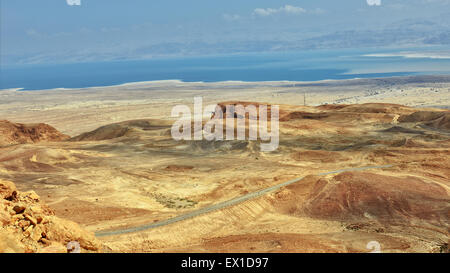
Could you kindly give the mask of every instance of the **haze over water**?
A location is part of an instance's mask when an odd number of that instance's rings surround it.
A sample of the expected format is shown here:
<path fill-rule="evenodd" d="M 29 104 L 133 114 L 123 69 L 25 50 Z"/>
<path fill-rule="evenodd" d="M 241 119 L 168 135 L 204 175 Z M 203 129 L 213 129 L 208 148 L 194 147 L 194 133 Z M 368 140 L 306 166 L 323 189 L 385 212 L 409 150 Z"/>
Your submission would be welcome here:
<path fill-rule="evenodd" d="M 2 66 L 0 73 L 0 89 L 22 88 L 26 90 L 35 90 L 59 88 L 81 88 L 97 86 L 107 86 L 133 82 L 178 79 L 186 82 L 251 81 L 314 81 L 330 79 L 341 79 L 387 77 L 392 76 L 450 74 L 450 57 L 445 55 L 438 55 L 446 51 L 439 48 L 440 53 L 430 54 L 429 50 L 424 53 L 419 49 L 376 49 L 315 50 L 294 52 L 251 53 L 194 57 L 180 57 L 162 58 L 134 61 L 117 61 L 82 63 L 66 64 L 37 64 Z"/>

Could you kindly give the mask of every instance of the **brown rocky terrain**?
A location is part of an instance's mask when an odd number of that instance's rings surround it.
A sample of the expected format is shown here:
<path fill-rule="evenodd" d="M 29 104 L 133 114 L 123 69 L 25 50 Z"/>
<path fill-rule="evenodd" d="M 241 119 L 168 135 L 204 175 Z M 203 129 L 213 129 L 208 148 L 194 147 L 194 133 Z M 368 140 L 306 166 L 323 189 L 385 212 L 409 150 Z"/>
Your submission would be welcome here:
<path fill-rule="evenodd" d="M 412 122 L 423 125 L 426 125 L 433 128 L 450 130 L 450 113 L 446 112 L 437 112 L 423 111 L 419 111 L 413 113 L 409 115 L 404 115 L 399 117 L 399 122 Z"/>
<path fill-rule="evenodd" d="M 15 144 L 35 143 L 39 142 L 48 141 L 60 141 L 65 140 L 69 138 L 69 136 L 63 134 L 58 131 L 53 127 L 49 125 L 41 123 L 39 124 L 29 124 L 13 123 L 6 120 L 0 120 L 0 146 Z"/>
<path fill-rule="evenodd" d="M 78 251 L 77 249 L 68 248 L 68 243 L 79 244 L 79 251 L 88 252 L 97 252 L 102 249 L 102 245 L 100 241 L 95 238 L 94 234 L 82 229 L 76 223 L 56 217 L 54 211 L 46 205 L 34 191 L 24 192 L 18 191 L 12 182 L 0 180 L 0 253 L 9 252 L 35 252 L 48 253 Z"/>
<path fill-rule="evenodd" d="M 353 100 L 364 100 L 363 95 L 355 99 L 334 89 L 327 94 L 337 100 L 345 98 L 344 104 L 303 105 L 303 94 L 290 93 L 284 99 L 251 93 L 234 98 L 213 92 L 222 108 L 228 104 L 260 105 L 275 101 L 280 105 L 280 140 L 278 150 L 268 153 L 260 152 L 260 141 L 174 141 L 170 134 L 172 120 L 160 118 L 169 116 L 166 110 L 179 101 L 151 103 L 145 107 L 137 104 L 108 106 L 87 102 L 37 111 L 34 117 L 24 115 L 16 121 L 47 122 L 71 134 L 71 138 L 40 138 L 36 141 L 9 140 L 0 149 L 0 179 L 13 181 L 19 190 L 17 201 L 3 201 L 16 204 L 28 200 L 24 192 L 35 191 L 48 206 L 48 217 L 61 218 L 76 222 L 84 229 L 97 234 L 114 233 L 96 238 L 110 251 L 124 252 L 370 252 L 367 246 L 370 241 L 380 242 L 382 252 L 447 252 L 450 232 L 450 149 L 449 110 L 427 107 L 421 108 L 389 103 L 376 103 L 367 98 L 363 103 L 353 104 Z M 190 213 L 274 186 L 296 178 L 302 178 L 297 182 L 251 199 L 169 224 L 128 233 L 126 229 L 146 226 Z M 15 251 L 41 251 L 46 245 L 39 241 L 24 245 Z M 28 232 L 10 221 L 19 242 L 27 238 Z M 51 239 L 63 246 L 75 237 L 56 236 Z M 9 139 L 16 129 L 9 125 L 2 133 Z M 178 96 L 196 93 L 181 86 Z M 377 169 L 356 169 L 365 166 L 385 166 Z M 408 97 L 408 105 L 422 96 L 416 98 Z M 15 217 L 10 208 L 5 217 Z M 63 102 L 66 94 L 55 94 Z M 47 100 L 35 92 L 31 96 Z M 402 103 L 399 90 L 399 100 L 387 100 Z M 251 97 L 258 97 L 258 102 L 252 102 Z M 106 97 L 114 95 L 104 90 Z M 85 250 L 95 251 L 85 244 Z M 89 92 L 93 99 L 97 94 Z M 93 242 L 89 236 L 84 240 Z M 140 91 L 132 91 L 138 96 Z"/>
<path fill-rule="evenodd" d="M 351 224 L 352 229 L 368 227 L 379 227 L 381 231 L 386 227 L 416 225 L 420 222 L 429 227 L 441 227 L 441 231 L 444 235 L 448 230 L 448 221 L 450 205 L 450 198 L 445 187 L 438 184 L 428 183 L 416 177 L 402 177 L 366 172 L 353 172 L 349 171 L 325 178 L 314 176 L 307 177 L 300 183 L 291 185 L 276 193 L 272 197 L 273 206 L 279 211 L 286 214 L 296 216 L 306 216 L 318 219 L 332 220 Z"/>

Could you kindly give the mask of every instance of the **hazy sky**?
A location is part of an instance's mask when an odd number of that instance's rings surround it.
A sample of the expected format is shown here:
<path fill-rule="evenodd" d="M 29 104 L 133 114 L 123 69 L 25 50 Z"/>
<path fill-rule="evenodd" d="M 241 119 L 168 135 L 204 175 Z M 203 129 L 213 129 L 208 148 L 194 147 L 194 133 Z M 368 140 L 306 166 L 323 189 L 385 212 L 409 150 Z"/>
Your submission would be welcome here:
<path fill-rule="evenodd" d="M 145 58 L 162 55 L 196 55 L 239 51 L 243 49 L 250 51 L 267 50 L 269 43 L 273 49 L 290 43 L 290 48 L 300 43 L 307 43 L 309 47 L 314 47 L 315 38 L 323 44 L 323 39 L 338 39 L 341 31 L 381 31 L 380 35 L 394 35 L 396 31 L 406 37 L 407 33 L 438 31 L 430 40 L 445 44 L 450 28 L 450 0 L 292 0 L 280 1 L 258 0 L 48 0 L 0 0 L 1 5 L 0 50 L 2 63 L 27 63 L 70 62 L 109 59 Z M 356 40 L 345 46 L 360 46 Z M 343 41 L 329 44 L 330 46 L 343 45 Z M 386 37 L 386 46 L 392 46 L 389 41 Z"/>

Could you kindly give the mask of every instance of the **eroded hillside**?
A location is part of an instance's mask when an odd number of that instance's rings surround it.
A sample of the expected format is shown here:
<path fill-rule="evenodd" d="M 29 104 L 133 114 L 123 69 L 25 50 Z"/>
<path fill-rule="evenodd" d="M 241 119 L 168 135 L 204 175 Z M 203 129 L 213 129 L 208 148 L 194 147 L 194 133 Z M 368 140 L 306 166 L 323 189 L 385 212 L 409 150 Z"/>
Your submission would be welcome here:
<path fill-rule="evenodd" d="M 154 119 L 126 121 L 107 125 L 64 141 L 31 143 L 4 146 L 0 148 L 0 178 L 14 181 L 20 190 L 35 190 L 58 216 L 74 221 L 93 232 L 116 231 L 118 234 L 99 238 L 114 251 L 123 252 L 134 251 L 157 252 L 163 251 L 298 252 L 367 252 L 367 242 L 378 241 L 385 252 L 433 252 L 448 251 L 450 200 L 450 150 L 449 111 L 430 108 L 422 109 L 393 104 L 366 104 L 307 106 L 280 105 L 280 142 L 277 150 L 269 153 L 260 152 L 260 141 L 174 141 L 170 133 L 172 122 Z M 298 182 L 241 203 L 219 209 L 174 223 L 133 233 L 120 234 L 121 230 L 146 226 L 182 215 L 302 177 Z M 386 166 L 378 169 L 359 170 L 353 169 L 365 166 Z"/>

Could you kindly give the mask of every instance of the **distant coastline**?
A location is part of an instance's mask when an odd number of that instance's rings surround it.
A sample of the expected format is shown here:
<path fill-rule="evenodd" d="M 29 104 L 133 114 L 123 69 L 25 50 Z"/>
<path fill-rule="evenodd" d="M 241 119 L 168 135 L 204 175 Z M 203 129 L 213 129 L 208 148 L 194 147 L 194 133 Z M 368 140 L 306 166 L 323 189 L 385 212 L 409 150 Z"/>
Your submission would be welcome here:
<path fill-rule="evenodd" d="M 442 53 L 443 52 L 431 53 L 407 52 L 400 52 L 398 53 L 387 53 L 369 54 L 363 55 L 366 57 L 377 57 L 381 58 L 392 57 L 415 58 L 419 58 L 440 59 L 450 59 L 450 53 L 446 54 Z"/>
<path fill-rule="evenodd" d="M 294 52 L 213 56 L 208 57 L 176 58 L 152 60 L 42 65 L 29 65 L 9 67 L 2 67 L 0 75 L 0 90 L 17 90 L 24 91 L 62 89 L 81 89 L 97 87 L 124 86 L 139 83 L 184 82 L 206 82 L 210 83 L 235 82 L 313 82 L 325 80 L 343 80 L 359 78 L 384 78 L 398 76 L 431 75 L 450 75 L 450 57 L 441 52 L 419 51 L 377 51 L 360 49 L 350 50 Z"/>
<path fill-rule="evenodd" d="M 204 85 L 210 88 L 215 87 L 219 88 L 228 87 L 259 87 L 301 87 L 310 86 L 333 85 L 364 84 L 370 84 L 379 81 L 383 81 L 387 84 L 402 83 L 424 83 L 436 81 L 443 82 L 450 82 L 450 74 L 438 74 L 434 75 L 419 75 L 397 76 L 366 78 L 331 79 L 327 79 L 312 81 L 289 81 L 285 80 L 275 81 L 229 81 L 207 82 L 200 81 L 194 82 L 188 82 L 176 79 L 168 80 L 140 81 L 113 85 L 84 87 L 78 88 L 57 88 L 34 90 L 27 90 L 23 88 L 16 88 L 0 89 L 0 92 L 18 92 L 51 91 L 62 91 L 85 90 L 97 90 L 114 88 L 112 89 L 127 89 L 134 90 L 138 88 L 144 88 L 159 87 L 163 88 L 180 86 L 185 87 L 198 87 Z"/>

